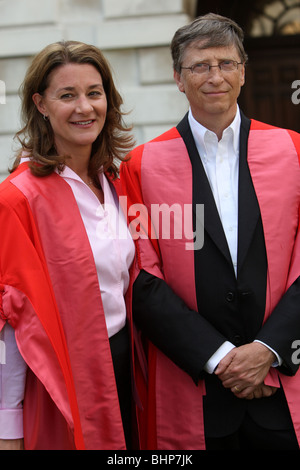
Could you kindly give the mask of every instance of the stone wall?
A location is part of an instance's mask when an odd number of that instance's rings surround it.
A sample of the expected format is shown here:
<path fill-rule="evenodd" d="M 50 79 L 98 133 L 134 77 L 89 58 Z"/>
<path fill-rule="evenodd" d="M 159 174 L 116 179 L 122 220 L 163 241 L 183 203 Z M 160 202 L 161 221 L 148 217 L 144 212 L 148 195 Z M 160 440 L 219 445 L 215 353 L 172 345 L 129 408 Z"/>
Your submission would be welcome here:
<path fill-rule="evenodd" d="M 112 67 L 117 85 L 124 99 L 124 110 L 130 113 L 126 119 L 129 125 L 133 124 L 137 144 L 152 138 L 178 122 L 188 108 L 184 96 L 180 94 L 174 82 L 169 46 L 170 41 L 176 29 L 190 20 L 195 8 L 195 0 L 4 0 L 0 0 L 0 81 L 2 93 L 0 99 L 0 179 L 4 179 L 14 151 L 13 135 L 19 128 L 19 103 L 18 90 L 32 56 L 48 44 L 62 39 L 83 41 L 100 47 L 110 62 Z"/>

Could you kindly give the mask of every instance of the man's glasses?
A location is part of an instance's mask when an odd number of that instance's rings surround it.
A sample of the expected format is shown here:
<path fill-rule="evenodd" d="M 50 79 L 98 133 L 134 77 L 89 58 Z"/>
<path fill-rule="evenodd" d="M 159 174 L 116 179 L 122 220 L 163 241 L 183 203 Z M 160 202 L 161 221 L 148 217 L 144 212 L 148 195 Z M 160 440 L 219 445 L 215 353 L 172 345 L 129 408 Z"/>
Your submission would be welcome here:
<path fill-rule="evenodd" d="M 233 72 L 233 71 L 238 69 L 238 65 L 242 64 L 242 62 L 238 62 L 233 60 L 224 60 L 215 65 L 211 65 L 207 63 L 197 63 L 189 67 L 181 67 L 181 69 L 187 69 L 196 74 L 204 74 L 209 73 L 211 68 L 215 67 L 219 67 L 220 71 L 223 72 Z"/>

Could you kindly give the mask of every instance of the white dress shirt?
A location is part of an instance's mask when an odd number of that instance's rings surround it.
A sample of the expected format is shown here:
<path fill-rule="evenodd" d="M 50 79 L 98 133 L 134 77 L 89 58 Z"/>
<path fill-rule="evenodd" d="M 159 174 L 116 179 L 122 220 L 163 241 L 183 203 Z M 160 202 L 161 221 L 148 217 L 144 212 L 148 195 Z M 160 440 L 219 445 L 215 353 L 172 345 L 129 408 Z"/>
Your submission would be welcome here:
<path fill-rule="evenodd" d="M 119 210 L 117 198 L 106 177 L 102 172 L 98 175 L 104 195 L 104 202 L 103 206 L 90 188 L 79 177 L 75 172 L 66 166 L 64 170 L 60 175 L 71 187 L 79 209 L 89 240 L 95 261 L 108 333 L 109 338 L 123 328 L 126 322 L 126 308 L 124 299 L 129 283 L 129 269 L 132 263 L 135 251 L 134 243 L 128 230 L 126 220 L 121 210 Z M 14 331 L 7 323 L 0 333 L 0 439 L 15 439 L 23 437 L 23 414 L 22 403 L 24 396 L 24 391 L 27 366 L 20 354 L 16 343 Z M 29 159 L 23 158 L 21 163 Z"/>
<path fill-rule="evenodd" d="M 211 131 L 205 128 L 195 120 L 190 110 L 189 115 L 189 121 L 193 136 L 213 194 L 226 237 L 235 273 L 237 275 L 237 241 L 238 227 L 237 223 L 238 219 L 238 187 L 239 165 L 239 139 L 241 118 L 239 110 L 236 114 L 235 118 L 228 128 L 224 130 L 221 140 L 219 141 L 217 135 Z"/>
<path fill-rule="evenodd" d="M 239 148 L 241 117 L 239 108 L 237 108 L 237 113 L 232 123 L 223 132 L 222 137 L 219 141 L 216 134 L 202 126 L 193 116 L 191 110 L 189 110 L 188 118 L 190 126 L 196 145 L 200 157 L 210 185 L 225 234 L 227 241 L 235 273 L 237 275 L 238 230 L 238 189 L 239 167 Z M 208 373 L 213 373 L 218 364 L 225 355 L 236 346 L 231 343 L 227 340 L 211 357 L 204 367 Z M 265 344 L 276 356 L 278 360 L 272 365 L 274 366 L 281 364 L 282 360 L 274 350 Z"/>

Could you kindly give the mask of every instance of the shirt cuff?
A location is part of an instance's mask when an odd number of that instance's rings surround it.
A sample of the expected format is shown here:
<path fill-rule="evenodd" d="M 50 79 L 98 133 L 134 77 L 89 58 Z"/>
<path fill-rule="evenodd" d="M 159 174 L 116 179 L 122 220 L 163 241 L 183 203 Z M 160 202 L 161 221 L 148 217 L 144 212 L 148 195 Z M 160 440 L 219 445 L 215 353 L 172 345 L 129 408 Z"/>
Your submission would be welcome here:
<path fill-rule="evenodd" d="M 2 409 L 0 411 L 0 439 L 20 439 L 24 437 L 23 426 L 23 409 L 10 409 L 6 410 Z"/>
<path fill-rule="evenodd" d="M 214 374 L 213 373 L 219 363 L 235 346 L 231 343 L 227 341 L 220 346 L 220 347 L 210 358 L 207 362 L 204 367 L 204 370 L 210 374 Z"/>
<path fill-rule="evenodd" d="M 282 358 L 278 355 L 276 351 L 275 351 L 269 346 L 263 342 L 259 340 L 255 340 L 254 342 L 257 342 L 263 344 L 265 346 L 274 353 L 277 359 L 277 361 L 273 362 L 272 367 L 276 367 L 281 366 L 283 362 Z"/>

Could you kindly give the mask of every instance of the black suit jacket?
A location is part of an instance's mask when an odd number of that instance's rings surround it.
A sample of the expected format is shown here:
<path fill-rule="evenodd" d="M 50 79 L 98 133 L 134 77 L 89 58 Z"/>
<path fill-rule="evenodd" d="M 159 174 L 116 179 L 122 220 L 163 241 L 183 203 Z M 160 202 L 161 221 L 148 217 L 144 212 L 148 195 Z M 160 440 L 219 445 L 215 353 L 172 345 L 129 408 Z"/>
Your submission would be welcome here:
<path fill-rule="evenodd" d="M 255 420 L 270 427 L 284 427 L 289 425 L 289 416 L 282 391 L 267 399 L 247 401 L 236 398 L 230 390 L 225 390 L 217 376 L 207 374 L 203 369 L 206 362 L 225 340 L 231 341 L 236 347 L 251 342 L 255 339 L 261 340 L 277 351 L 285 362 L 280 370 L 289 375 L 296 373 L 297 366 L 292 363 L 290 346 L 296 330 L 300 332 L 300 281 L 296 281 L 273 312 L 269 320 L 263 325 L 266 295 L 267 261 L 262 223 L 258 204 L 247 162 L 247 145 L 250 126 L 250 121 L 242 115 L 240 135 L 238 236 L 238 272 L 236 278 L 224 232 L 210 187 L 189 126 L 187 116 L 181 121 L 177 128 L 185 143 L 190 157 L 193 173 L 193 206 L 204 203 L 204 244 L 202 250 L 194 250 L 195 262 L 195 281 L 197 297 L 198 312 L 191 311 L 162 280 L 142 271 L 134 284 L 133 314 L 137 325 L 148 338 L 181 368 L 191 375 L 196 384 L 201 377 L 205 379 L 207 393 L 204 399 L 205 433 L 210 436 L 219 436 L 229 434 L 237 428 L 247 410 L 254 416 Z M 287 321 L 283 312 L 287 310 L 291 313 Z M 196 221 L 196 213 L 194 209 L 194 232 Z"/>

